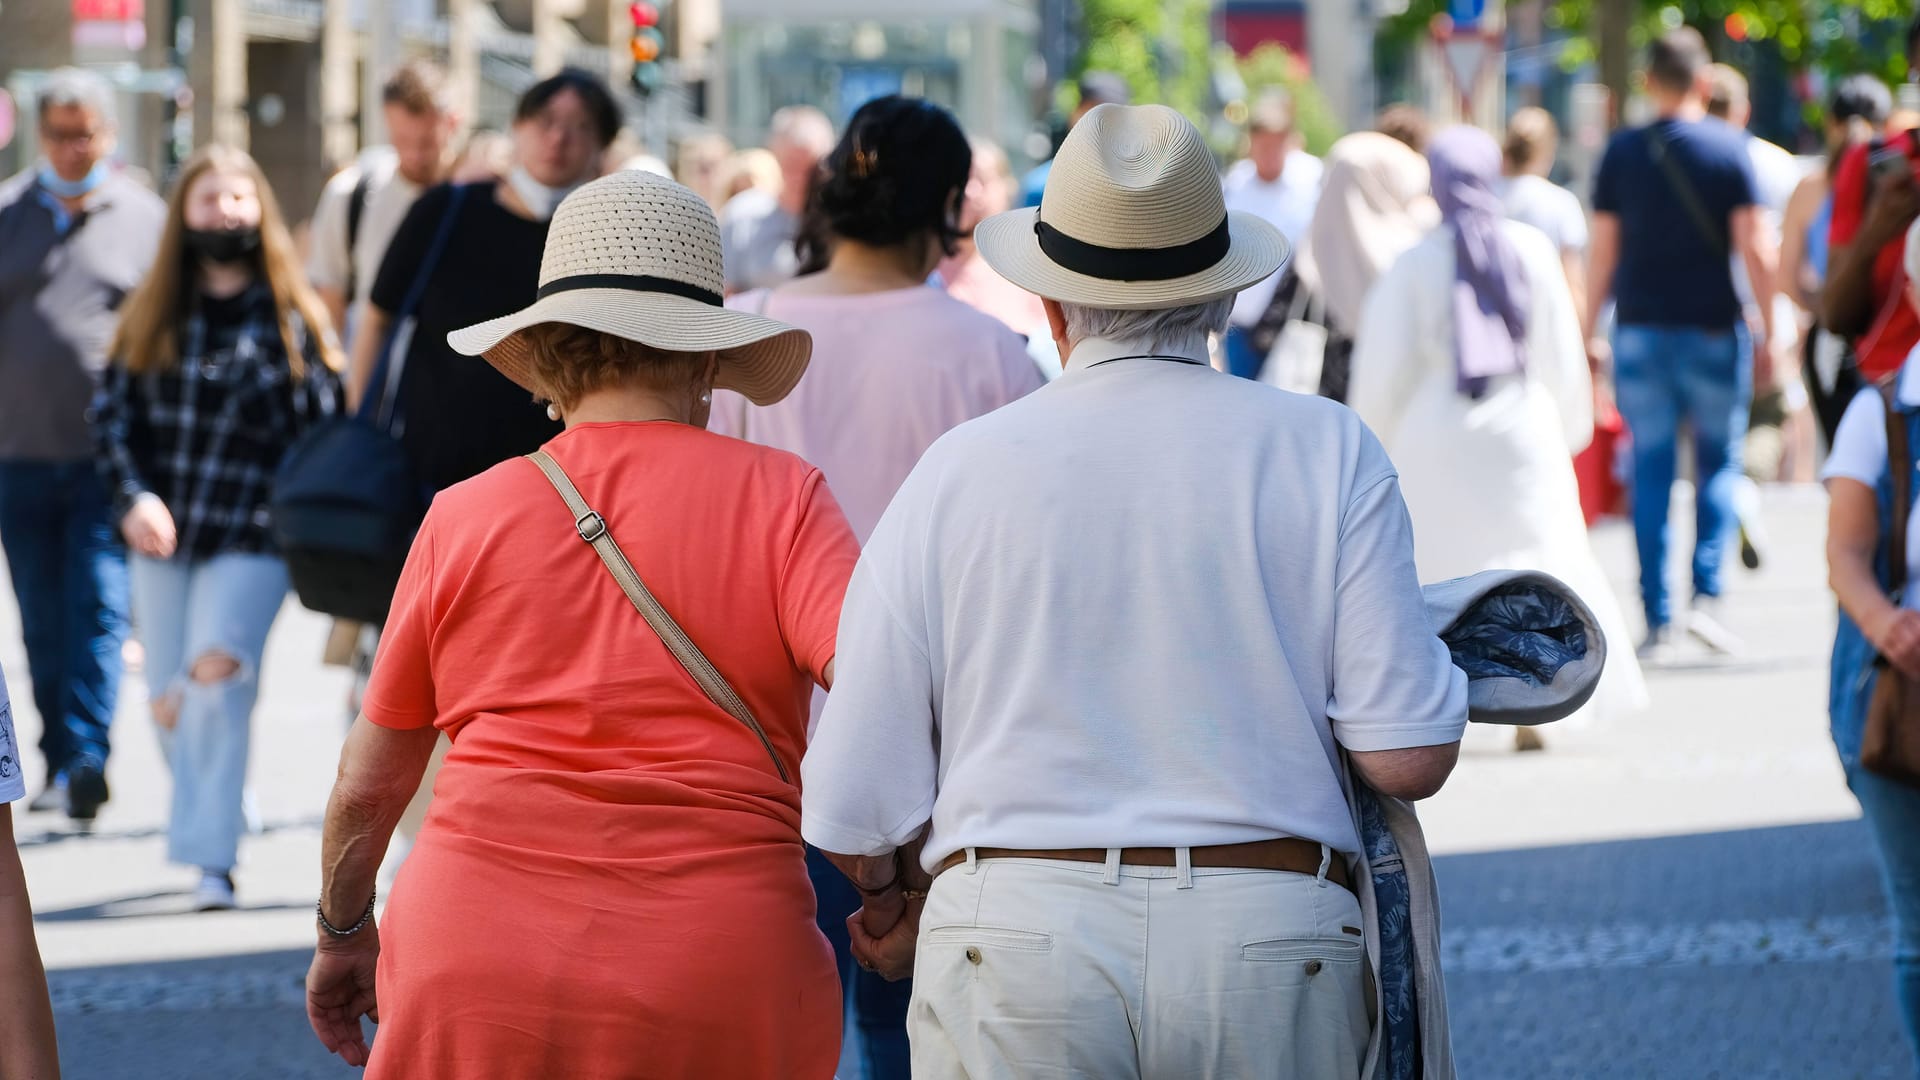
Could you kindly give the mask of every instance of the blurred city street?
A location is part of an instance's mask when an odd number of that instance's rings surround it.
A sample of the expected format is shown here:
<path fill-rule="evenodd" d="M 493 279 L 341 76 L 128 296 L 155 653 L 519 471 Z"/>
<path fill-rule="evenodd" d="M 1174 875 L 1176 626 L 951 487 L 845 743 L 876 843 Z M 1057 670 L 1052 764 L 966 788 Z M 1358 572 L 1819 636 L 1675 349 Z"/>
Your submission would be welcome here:
<path fill-rule="evenodd" d="M 1728 617 L 1749 638 L 1750 654 L 1736 664 L 1691 664 L 1651 673 L 1656 708 L 1646 715 L 1584 731 L 1548 731 L 1546 753 L 1513 754 L 1506 731 L 1474 731 L 1459 771 L 1423 814 L 1441 878 L 1454 1041 L 1462 1077 L 1910 1077 L 1889 987 L 1888 923 L 1868 842 L 1826 736 L 1825 661 L 1833 621 L 1821 549 L 1824 498 L 1817 488 L 1769 492 L 1773 546 L 1764 571 L 1734 578 Z M 320 818 L 343 728 L 346 672 L 318 665 L 327 623 L 290 602 L 271 638 L 255 732 L 252 787 L 265 831 L 244 843 L 237 879 L 243 911 L 209 915 L 186 913 L 194 873 L 164 863 L 165 775 L 137 679 L 123 696 L 111 777 L 115 796 L 91 837 L 69 836 L 64 816 L 16 814 L 69 1078 L 299 1078 L 349 1075 L 308 1033 L 300 985 L 312 942 Z M 0 663 L 12 685 L 23 747 L 39 736 L 12 603 L 0 604 Z M 1624 525 L 1604 525 L 1597 538 L 1622 598 L 1631 598 L 1632 548 Z"/>

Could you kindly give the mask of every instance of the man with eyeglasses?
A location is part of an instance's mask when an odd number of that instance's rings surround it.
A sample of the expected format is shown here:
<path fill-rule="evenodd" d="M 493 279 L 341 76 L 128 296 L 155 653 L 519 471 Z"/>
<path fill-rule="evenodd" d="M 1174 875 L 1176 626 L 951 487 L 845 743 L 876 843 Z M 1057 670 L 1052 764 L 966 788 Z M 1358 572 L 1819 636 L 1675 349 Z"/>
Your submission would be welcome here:
<path fill-rule="evenodd" d="M 30 805 L 36 811 L 63 809 L 77 822 L 90 823 L 108 796 L 105 771 L 127 627 L 128 588 L 124 549 L 111 517 L 107 493 L 95 472 L 87 413 L 121 302 L 142 279 L 153 259 L 166 213 L 160 199 L 109 163 L 115 144 L 113 88 L 97 75 L 71 67 L 51 73 L 38 96 L 39 141 L 44 155 L 35 168 L 0 184 L 0 538 L 21 612 L 34 703 L 41 719 L 48 785 Z"/>

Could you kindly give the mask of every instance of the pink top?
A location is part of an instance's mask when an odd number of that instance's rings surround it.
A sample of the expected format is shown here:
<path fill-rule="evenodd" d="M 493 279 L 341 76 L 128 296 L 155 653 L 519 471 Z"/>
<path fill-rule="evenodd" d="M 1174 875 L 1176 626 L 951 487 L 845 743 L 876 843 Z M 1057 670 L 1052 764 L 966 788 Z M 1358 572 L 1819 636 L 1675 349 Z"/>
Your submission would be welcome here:
<path fill-rule="evenodd" d="M 1038 389 L 1044 382 L 1019 336 L 1001 323 L 934 288 L 920 286 L 877 293 L 826 296 L 755 290 L 729 298 L 729 307 L 759 312 L 811 332 L 814 350 L 809 368 L 791 395 L 773 406 L 757 407 L 730 391 L 715 392 L 709 430 L 795 453 L 823 471 L 858 540 L 864 545 L 893 496 L 926 449 L 949 429 Z"/>
<path fill-rule="evenodd" d="M 999 320 L 1018 333 L 1030 338 L 1037 337 L 1044 341 L 1051 335 L 1041 298 L 1005 279 L 975 252 L 965 257 L 956 255 L 941 262 L 938 271 L 949 295 Z"/>

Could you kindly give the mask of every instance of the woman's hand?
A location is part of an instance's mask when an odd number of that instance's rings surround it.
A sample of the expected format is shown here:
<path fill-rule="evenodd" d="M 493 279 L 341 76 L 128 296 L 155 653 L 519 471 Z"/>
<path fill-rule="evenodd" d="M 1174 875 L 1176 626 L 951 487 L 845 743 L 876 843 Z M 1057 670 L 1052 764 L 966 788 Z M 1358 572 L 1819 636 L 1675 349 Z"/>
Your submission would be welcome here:
<path fill-rule="evenodd" d="M 121 520 L 121 528 L 128 544 L 137 554 L 157 559 L 170 559 L 177 547 L 177 533 L 175 521 L 163 502 L 157 496 L 143 495 L 137 499 Z"/>
<path fill-rule="evenodd" d="M 326 1048 L 354 1067 L 364 1067 L 369 1059 L 369 1048 L 359 1020 L 364 1016 L 378 1025 L 379 1011 L 375 993 L 375 978 L 379 949 L 377 925 L 371 923 L 350 938 L 336 938 L 322 933 L 306 982 L 308 1018 L 312 1029 Z"/>
<path fill-rule="evenodd" d="M 878 921 L 887 925 L 885 932 L 877 936 L 869 932 L 866 908 L 849 916 L 847 922 L 852 954 L 864 969 L 878 974 L 889 981 L 897 981 L 910 977 L 913 971 L 920 918 L 925 902 L 924 894 L 908 900 L 896 890 L 893 894 L 896 903 L 900 905 L 891 918 L 883 917 Z"/>
<path fill-rule="evenodd" d="M 1868 633 L 1869 638 L 1879 652 L 1901 673 L 1911 678 L 1920 679 L 1920 612 L 1901 607 L 1893 607 Z"/>

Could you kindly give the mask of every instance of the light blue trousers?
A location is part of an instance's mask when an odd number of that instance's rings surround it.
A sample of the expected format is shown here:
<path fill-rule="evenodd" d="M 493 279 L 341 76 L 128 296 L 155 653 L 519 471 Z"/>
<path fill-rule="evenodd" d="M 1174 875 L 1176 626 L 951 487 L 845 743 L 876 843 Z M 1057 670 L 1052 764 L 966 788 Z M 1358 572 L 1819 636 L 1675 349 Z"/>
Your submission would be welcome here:
<path fill-rule="evenodd" d="M 277 556 L 235 553 L 202 560 L 131 558 L 132 609 L 146 654 L 145 668 L 151 700 L 171 704 L 178 712 L 174 730 L 160 729 L 160 741 L 174 780 L 168 850 L 170 860 L 218 873 L 232 870 L 245 824 L 243 800 L 250 741 L 250 721 L 259 686 L 259 666 L 266 638 L 289 589 L 285 566 Z M 193 678 L 195 663 L 229 657 L 238 668 L 222 679 Z"/>

